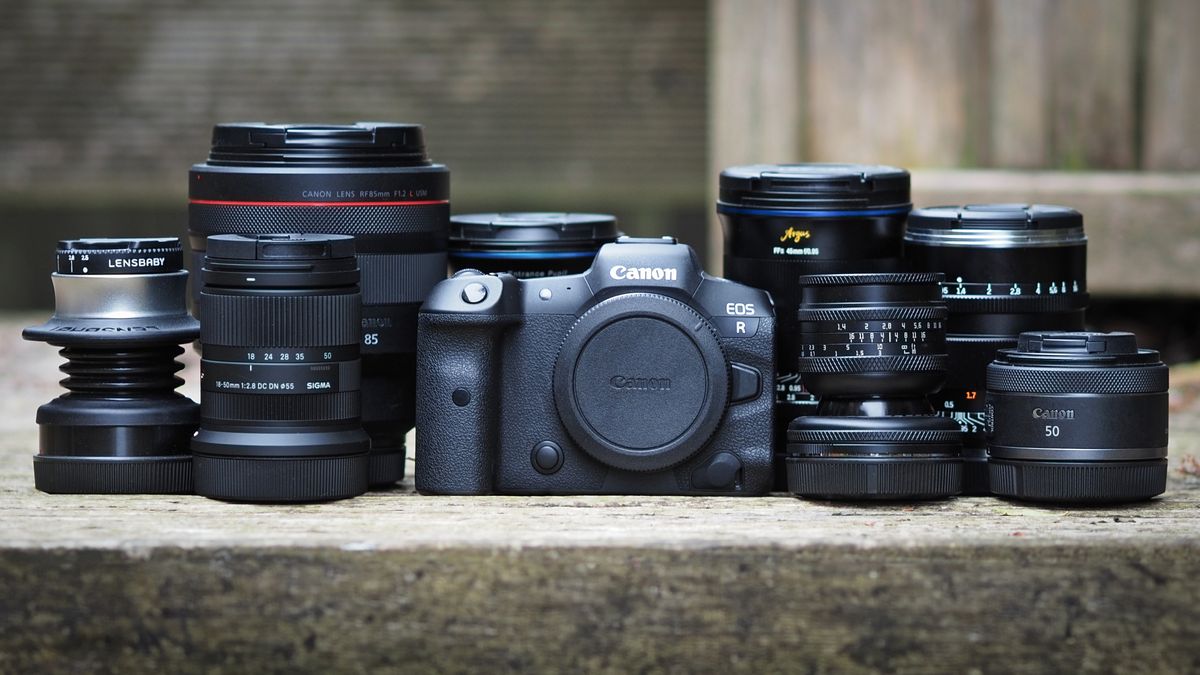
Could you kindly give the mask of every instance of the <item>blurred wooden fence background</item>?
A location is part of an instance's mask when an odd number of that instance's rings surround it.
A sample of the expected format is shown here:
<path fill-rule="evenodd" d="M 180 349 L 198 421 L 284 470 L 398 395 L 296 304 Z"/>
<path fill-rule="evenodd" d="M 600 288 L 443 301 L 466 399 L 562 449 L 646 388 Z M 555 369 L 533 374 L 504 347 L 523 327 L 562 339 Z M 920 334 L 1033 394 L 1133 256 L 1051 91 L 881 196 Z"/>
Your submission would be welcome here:
<path fill-rule="evenodd" d="M 1094 239 L 1093 269 L 1116 264 L 1131 231 L 1169 232 L 1173 240 L 1142 242 L 1146 260 L 1172 261 L 1152 275 L 1140 271 L 1134 293 L 1200 293 L 1200 276 L 1176 272 L 1200 267 L 1200 208 L 1200 0 L 717 0 L 399 1 L 343 0 L 124 0 L 77 2 L 5 0 L 0 40 L 0 226 L 9 240 L 0 250 L 0 308 L 49 304 L 48 266 L 55 237 L 183 232 L 186 167 L 204 156 L 211 124 L 225 120 L 318 121 L 397 119 L 425 123 L 432 156 L 452 167 L 455 210 L 565 209 L 615 212 L 631 233 L 674 233 L 700 250 L 718 271 L 719 249 L 710 218 L 718 170 L 743 162 L 841 160 L 891 163 L 915 169 L 916 200 L 1039 199 L 1086 206 L 1090 227 L 1126 234 Z M 981 169 L 1068 171 L 1051 181 L 989 174 L 984 184 L 961 174 Z M 1094 171 L 1171 172 L 1172 178 L 1091 180 Z M 1137 216 L 1148 213 L 1174 228 L 1148 228 Z"/>
<path fill-rule="evenodd" d="M 714 0 L 712 23 L 714 42 L 710 111 L 712 115 L 713 167 L 754 159 L 882 161 L 909 167 L 982 167 L 1087 170 L 1200 170 L 1200 3 L 1195 0 Z"/>

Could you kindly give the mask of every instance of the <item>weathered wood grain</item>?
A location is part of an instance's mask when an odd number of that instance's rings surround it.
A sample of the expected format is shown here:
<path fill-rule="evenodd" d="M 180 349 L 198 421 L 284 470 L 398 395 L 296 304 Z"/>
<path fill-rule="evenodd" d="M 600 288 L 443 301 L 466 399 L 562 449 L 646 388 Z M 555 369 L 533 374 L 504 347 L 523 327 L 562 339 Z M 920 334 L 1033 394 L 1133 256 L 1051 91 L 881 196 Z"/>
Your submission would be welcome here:
<path fill-rule="evenodd" d="M 1015 168 L 1039 168 L 1045 166 L 1051 154 L 1049 143 L 1052 117 L 1050 94 L 1052 74 L 1048 67 L 1049 33 L 1048 21 L 1053 0 L 1009 0 L 988 4 L 990 39 L 989 80 L 990 118 L 985 122 L 990 130 L 988 160 L 992 166 Z"/>
<path fill-rule="evenodd" d="M 782 496 L 755 499 L 635 497 L 420 497 L 409 486 L 323 506 L 262 506 L 227 504 L 195 497 L 41 495 L 32 488 L 33 409 L 56 393 L 54 349 L 18 340 L 17 329 L 35 317 L 0 318 L 0 374 L 8 395 L 0 398 L 0 672 L 526 672 L 573 671 L 624 672 L 1189 672 L 1200 668 L 1200 517 L 1200 466 L 1185 463 L 1200 454 L 1200 378 L 1177 377 L 1172 432 L 1173 471 L 1167 495 L 1144 505 L 1097 508 L 1031 507 L 984 497 L 919 504 L 862 505 L 801 501 Z M 188 352 L 188 392 L 196 390 L 195 355 Z"/>
<path fill-rule="evenodd" d="M 805 24 L 806 114 L 805 160 L 850 161 L 917 166 L 945 167 L 976 164 L 980 153 L 976 131 L 981 128 L 979 119 L 987 107 L 980 71 L 982 10 L 980 3 L 937 0 L 880 3 L 869 0 L 815 0 L 810 3 Z"/>
<path fill-rule="evenodd" d="M 1144 108 L 1144 138 L 1142 152 L 1142 166 L 1148 169 L 1200 169 L 1200 3 L 1190 0 L 1153 0 L 1148 24 Z"/>

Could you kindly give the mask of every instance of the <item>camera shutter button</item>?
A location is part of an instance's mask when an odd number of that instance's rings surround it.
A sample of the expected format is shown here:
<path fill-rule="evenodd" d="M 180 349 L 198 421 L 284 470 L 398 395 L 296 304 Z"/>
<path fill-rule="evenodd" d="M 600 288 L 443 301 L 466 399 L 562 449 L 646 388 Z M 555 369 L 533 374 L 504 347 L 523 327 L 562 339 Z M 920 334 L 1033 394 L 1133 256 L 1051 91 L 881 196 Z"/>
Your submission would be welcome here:
<path fill-rule="evenodd" d="M 461 297 L 463 301 L 469 304 L 478 304 L 487 299 L 488 291 L 485 285 L 479 282 L 471 282 L 464 287 L 461 293 Z"/>

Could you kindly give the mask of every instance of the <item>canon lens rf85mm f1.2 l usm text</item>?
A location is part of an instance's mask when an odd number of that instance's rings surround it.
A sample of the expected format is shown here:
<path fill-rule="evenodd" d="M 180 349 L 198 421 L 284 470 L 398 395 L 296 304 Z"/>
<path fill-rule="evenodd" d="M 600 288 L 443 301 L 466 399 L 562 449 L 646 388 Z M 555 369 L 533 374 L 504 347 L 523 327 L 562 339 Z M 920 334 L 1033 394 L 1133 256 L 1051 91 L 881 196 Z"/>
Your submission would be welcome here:
<path fill-rule="evenodd" d="M 362 286 L 363 423 L 372 440 L 371 483 L 378 486 L 392 484 L 404 475 L 404 435 L 413 427 L 416 311 L 432 287 L 446 276 L 449 205 L 449 173 L 445 166 L 432 163 L 426 153 L 422 127 L 410 124 L 361 123 L 349 125 L 280 125 L 250 123 L 216 125 L 208 161 L 192 167 L 189 180 L 189 232 L 195 270 L 205 254 L 205 237 L 217 234 L 323 233 L 354 235 Z"/>

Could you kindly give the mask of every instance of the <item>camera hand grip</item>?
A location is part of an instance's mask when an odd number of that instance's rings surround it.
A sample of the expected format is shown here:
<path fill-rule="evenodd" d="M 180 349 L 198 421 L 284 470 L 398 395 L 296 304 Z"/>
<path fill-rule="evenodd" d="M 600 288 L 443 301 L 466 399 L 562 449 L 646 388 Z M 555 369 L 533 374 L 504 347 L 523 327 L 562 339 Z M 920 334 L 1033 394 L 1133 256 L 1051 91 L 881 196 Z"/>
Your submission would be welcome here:
<path fill-rule="evenodd" d="M 516 317 L 441 314 L 423 315 L 419 317 L 416 383 L 416 488 L 423 493 L 448 494 L 487 494 L 493 491 L 493 464 L 498 451 L 499 357 L 500 334 L 507 324 L 515 322 Z"/>

